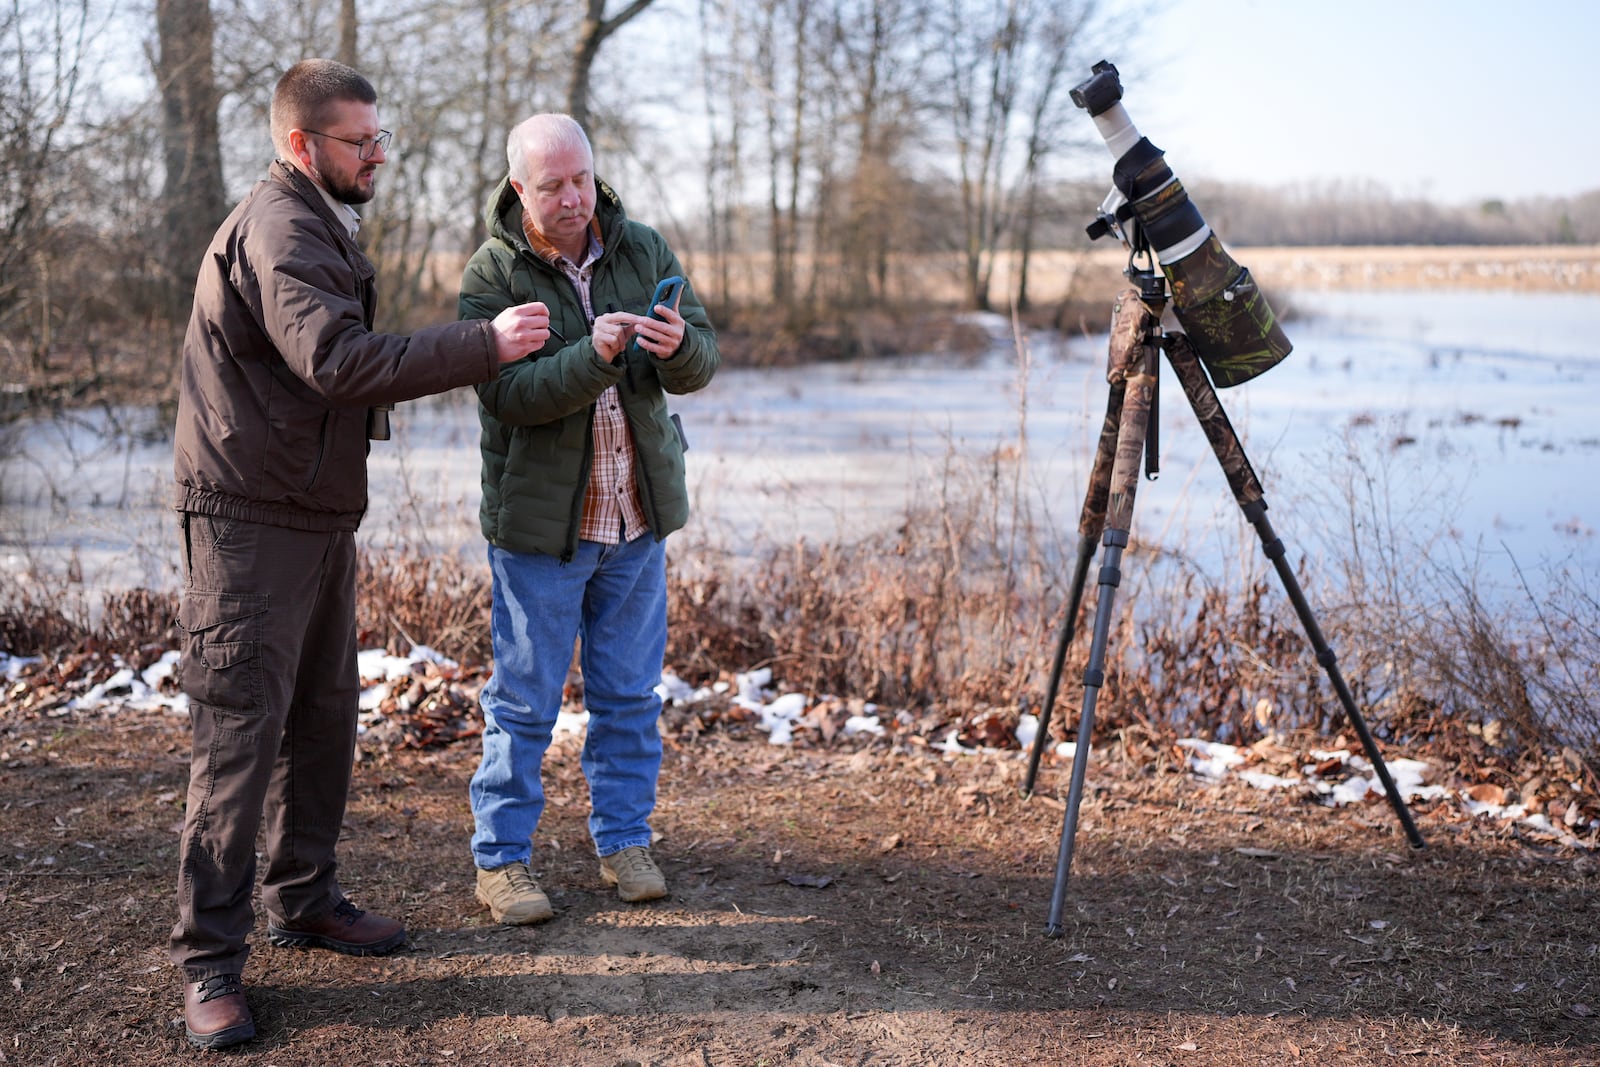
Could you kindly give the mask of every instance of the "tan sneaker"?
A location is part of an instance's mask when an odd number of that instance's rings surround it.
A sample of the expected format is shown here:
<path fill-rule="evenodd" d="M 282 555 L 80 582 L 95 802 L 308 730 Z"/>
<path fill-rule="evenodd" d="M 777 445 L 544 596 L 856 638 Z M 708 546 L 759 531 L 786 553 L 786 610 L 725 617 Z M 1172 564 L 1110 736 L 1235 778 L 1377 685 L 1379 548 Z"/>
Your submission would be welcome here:
<path fill-rule="evenodd" d="M 496 922 L 509 925 L 523 925 L 535 923 L 551 918 L 554 912 L 550 901 L 533 877 L 527 863 L 519 861 L 491 870 L 478 869 L 476 876 L 476 899 L 489 908 L 491 915 Z"/>
<path fill-rule="evenodd" d="M 667 888 L 663 874 L 652 858 L 648 849 L 642 846 L 632 846 L 600 859 L 601 876 L 606 883 L 616 885 L 621 899 L 627 902 L 637 902 L 657 899 L 667 895 Z"/>

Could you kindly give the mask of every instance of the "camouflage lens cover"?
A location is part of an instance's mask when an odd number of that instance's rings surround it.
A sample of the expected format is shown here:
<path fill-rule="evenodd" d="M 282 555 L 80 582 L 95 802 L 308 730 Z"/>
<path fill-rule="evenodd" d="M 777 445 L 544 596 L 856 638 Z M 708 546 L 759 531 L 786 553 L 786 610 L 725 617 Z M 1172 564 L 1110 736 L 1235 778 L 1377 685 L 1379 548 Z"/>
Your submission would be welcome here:
<path fill-rule="evenodd" d="M 1265 372 L 1283 359 L 1292 349 L 1268 302 L 1247 270 L 1236 262 L 1213 233 L 1200 249 L 1171 265 L 1163 263 L 1162 268 L 1172 288 L 1175 314 L 1218 389 L 1243 383 Z"/>

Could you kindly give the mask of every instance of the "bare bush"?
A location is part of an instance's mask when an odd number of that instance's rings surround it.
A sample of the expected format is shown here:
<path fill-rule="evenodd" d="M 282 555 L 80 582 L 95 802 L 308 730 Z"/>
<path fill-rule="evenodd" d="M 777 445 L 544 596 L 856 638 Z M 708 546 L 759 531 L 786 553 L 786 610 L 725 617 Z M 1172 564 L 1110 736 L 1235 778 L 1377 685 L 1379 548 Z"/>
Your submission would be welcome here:
<path fill-rule="evenodd" d="M 1600 770 L 1600 707 L 1594 695 L 1600 691 L 1600 605 L 1578 575 L 1553 585 L 1544 600 L 1529 594 L 1525 610 L 1488 607 L 1473 582 L 1457 573 L 1443 573 L 1437 578 L 1437 597 L 1423 624 L 1411 636 L 1409 651 L 1415 657 L 1419 688 L 1433 695 L 1446 712 L 1471 721 L 1495 724 L 1504 744 L 1514 749 L 1558 750 L 1565 747 L 1590 754 L 1591 773 Z"/>
<path fill-rule="evenodd" d="M 488 663 L 492 656 L 488 624 L 490 585 L 488 569 L 478 559 L 470 563 L 457 555 L 426 552 L 414 546 L 404 546 L 382 553 L 362 552 L 357 584 L 358 632 L 362 647 L 383 647 L 403 653 L 415 644 L 425 644 L 444 655 L 462 662 Z"/>

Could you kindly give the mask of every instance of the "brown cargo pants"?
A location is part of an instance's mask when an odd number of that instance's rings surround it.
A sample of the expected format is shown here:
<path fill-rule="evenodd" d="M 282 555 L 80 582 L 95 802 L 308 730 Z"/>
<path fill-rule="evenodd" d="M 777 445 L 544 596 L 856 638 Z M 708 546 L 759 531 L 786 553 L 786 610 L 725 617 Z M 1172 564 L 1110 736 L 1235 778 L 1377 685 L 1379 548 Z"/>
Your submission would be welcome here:
<path fill-rule="evenodd" d="M 335 877 L 335 849 L 344 814 L 352 768 L 359 697 L 355 626 L 355 547 L 350 532 L 311 532 L 187 513 L 182 519 L 186 580 L 179 620 L 185 639 L 178 673 L 193 725 L 191 766 L 180 855 L 177 922 L 171 935 L 170 956 L 191 982 L 241 972 L 248 957 L 258 830 L 263 830 L 263 905 L 275 924 L 319 919 L 342 899 Z"/>

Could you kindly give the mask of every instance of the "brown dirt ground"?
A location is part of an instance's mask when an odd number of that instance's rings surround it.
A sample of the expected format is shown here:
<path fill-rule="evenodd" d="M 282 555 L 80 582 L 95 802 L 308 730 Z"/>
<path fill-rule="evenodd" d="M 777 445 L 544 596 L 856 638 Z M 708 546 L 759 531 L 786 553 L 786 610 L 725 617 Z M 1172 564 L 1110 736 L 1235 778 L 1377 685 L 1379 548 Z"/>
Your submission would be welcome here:
<path fill-rule="evenodd" d="M 1414 808 L 1429 848 L 1412 852 L 1386 804 L 1330 810 L 1301 795 L 1198 782 L 1167 759 L 1127 763 L 1108 745 L 1092 759 L 1061 939 L 1043 937 L 1070 764 L 1047 758 L 1034 799 L 1018 796 L 1025 765 L 1017 752 L 952 757 L 918 744 L 844 740 L 808 748 L 771 747 L 757 731 L 673 736 L 663 773 L 657 850 L 674 892 L 658 905 L 624 906 L 600 883 L 585 832 L 586 798 L 572 736 L 561 735 L 546 768 L 551 801 L 535 860 L 558 916 L 534 928 L 496 927 L 471 897 L 466 786 L 478 749 L 472 740 L 420 750 L 364 745 L 347 820 L 342 881 L 357 903 L 404 918 L 413 940 L 400 954 L 376 960 L 270 948 L 258 926 L 247 981 L 260 1037 L 226 1054 L 195 1053 L 184 1043 L 178 977 L 164 957 L 187 753 L 187 720 L 162 711 L 24 714 L 0 709 L 0 1060 L 3 1064 L 170 1064 L 223 1054 L 242 1064 L 924 1065 L 929 1064 L 1592 1064 L 1600 1061 L 1600 863 L 1460 816 L 1453 805 Z"/>

